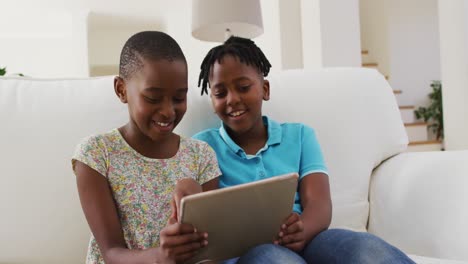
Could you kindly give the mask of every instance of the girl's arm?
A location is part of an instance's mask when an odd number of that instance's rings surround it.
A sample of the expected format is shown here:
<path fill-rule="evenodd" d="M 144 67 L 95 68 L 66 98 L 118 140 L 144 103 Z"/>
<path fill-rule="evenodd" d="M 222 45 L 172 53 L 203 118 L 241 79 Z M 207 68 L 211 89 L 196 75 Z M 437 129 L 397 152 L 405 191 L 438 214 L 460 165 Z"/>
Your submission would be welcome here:
<path fill-rule="evenodd" d="M 114 264 L 125 263 L 175 263 L 177 256 L 181 255 L 185 258 L 191 257 L 191 253 L 205 244 L 204 238 L 205 234 L 199 234 L 194 231 L 193 227 L 172 223 L 161 232 L 161 248 L 151 248 L 144 250 L 133 250 L 127 249 L 117 211 L 107 180 L 100 174 L 83 163 L 76 161 L 75 170 L 80 201 L 86 218 L 92 232 L 99 246 L 102 255 L 106 263 Z"/>
<path fill-rule="evenodd" d="M 304 176 L 300 182 L 299 193 L 303 210 L 302 215 L 299 216 L 297 213 L 292 213 L 284 223 L 279 234 L 279 239 L 275 242 L 297 252 L 301 251 L 309 241 L 310 241 L 319 233 L 329 227 L 331 221 L 332 209 L 328 176 L 323 173 L 311 173 L 311 174 Z"/>
<path fill-rule="evenodd" d="M 200 186 L 198 182 L 191 178 L 185 178 L 177 182 L 176 185 L 171 203 L 172 213 L 171 217 L 175 218 L 177 220 L 179 216 L 180 204 L 182 198 L 186 196 L 202 192 L 213 190 L 218 188 L 219 177 L 217 177 L 207 182 L 206 182 Z"/>

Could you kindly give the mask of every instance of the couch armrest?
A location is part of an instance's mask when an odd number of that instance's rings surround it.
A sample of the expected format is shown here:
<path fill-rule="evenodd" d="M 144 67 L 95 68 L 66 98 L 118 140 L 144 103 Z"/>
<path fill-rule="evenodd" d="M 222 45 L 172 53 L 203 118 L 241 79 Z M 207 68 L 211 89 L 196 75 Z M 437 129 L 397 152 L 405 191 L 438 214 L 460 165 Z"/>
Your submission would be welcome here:
<path fill-rule="evenodd" d="M 468 151 L 448 151 L 446 152 L 425 152 L 400 154 L 386 161 L 375 170 L 371 179 L 370 192 L 370 214 L 368 228 L 369 232 L 375 234 L 406 252 L 412 254 L 441 258 L 468 261 L 468 253 L 467 248 L 468 240 Z"/>

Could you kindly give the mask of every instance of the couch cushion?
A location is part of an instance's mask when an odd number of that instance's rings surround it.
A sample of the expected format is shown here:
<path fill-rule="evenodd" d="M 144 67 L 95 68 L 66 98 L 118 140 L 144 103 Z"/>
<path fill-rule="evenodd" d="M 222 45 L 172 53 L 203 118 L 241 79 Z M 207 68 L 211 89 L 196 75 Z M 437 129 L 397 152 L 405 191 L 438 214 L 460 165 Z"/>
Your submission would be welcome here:
<path fill-rule="evenodd" d="M 468 264 L 468 262 L 462 261 L 453 260 L 445 259 L 433 258 L 420 256 L 414 255 L 409 255 L 410 258 L 414 261 L 419 264 Z"/>
<path fill-rule="evenodd" d="M 403 153 L 386 161 L 375 170 L 371 184 L 369 232 L 377 235 L 408 253 L 439 258 L 448 258 L 468 261 L 468 213 L 467 209 L 468 194 L 467 190 L 468 184 L 468 150 L 459 151 Z"/>
<path fill-rule="evenodd" d="M 79 203 L 74 175 L 71 168 L 70 158 L 77 143 L 84 137 L 94 133 L 103 132 L 123 124 L 128 118 L 126 106 L 120 103 L 113 90 L 113 77 L 79 80 L 0 79 L 0 119 L 2 123 L 0 132 L 0 211 L 2 216 L 0 222 L 0 263 L 83 263 L 90 233 Z"/>

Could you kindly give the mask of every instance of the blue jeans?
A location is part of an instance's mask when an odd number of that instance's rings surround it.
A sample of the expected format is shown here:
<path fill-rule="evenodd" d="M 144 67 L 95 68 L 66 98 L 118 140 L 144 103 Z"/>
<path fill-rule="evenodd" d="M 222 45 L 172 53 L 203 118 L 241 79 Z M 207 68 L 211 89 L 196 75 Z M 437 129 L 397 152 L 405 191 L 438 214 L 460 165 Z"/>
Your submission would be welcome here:
<path fill-rule="evenodd" d="M 414 264 L 406 255 L 395 247 L 387 243 L 381 239 L 371 234 L 340 229 L 330 229 L 320 233 L 311 241 L 306 246 L 299 254 L 292 251 L 284 247 L 271 244 L 267 244 L 255 247 L 238 259 L 232 259 L 224 262 L 225 264 L 240 263 L 238 264 L 251 263 L 280 263 L 284 264 L 291 263 L 307 263 L 312 264 L 319 263 L 334 264 L 332 263 L 385 264 L 405 264 L 409 263 Z"/>
<path fill-rule="evenodd" d="M 284 247 L 272 244 L 264 244 L 259 246 L 258 246 L 251 249 L 245 254 L 239 258 L 235 258 L 224 261 L 222 264 L 252 264 L 256 263 L 275 264 L 302 263 L 306 263 L 303 258 L 294 252 Z"/>

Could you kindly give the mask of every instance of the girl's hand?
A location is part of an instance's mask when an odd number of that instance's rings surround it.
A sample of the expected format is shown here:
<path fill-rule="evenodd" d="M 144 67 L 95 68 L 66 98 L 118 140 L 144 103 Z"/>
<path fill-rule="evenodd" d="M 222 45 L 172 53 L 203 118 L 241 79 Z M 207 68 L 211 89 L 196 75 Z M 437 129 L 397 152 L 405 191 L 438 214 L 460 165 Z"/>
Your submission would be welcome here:
<path fill-rule="evenodd" d="M 194 180 L 195 179 L 188 178 L 184 178 L 184 179 L 177 181 L 176 185 L 171 203 L 172 213 L 171 218 L 173 218 L 177 221 L 179 219 L 180 211 L 180 203 L 182 198 L 186 196 L 202 192 L 202 188 L 199 183 Z"/>
<path fill-rule="evenodd" d="M 168 222 L 167 226 L 160 232 L 160 245 L 159 249 L 161 253 L 161 257 L 165 260 L 172 260 L 177 262 L 175 263 L 183 263 L 195 255 L 199 249 L 205 247 L 208 243 L 207 239 L 208 235 L 207 233 L 200 233 L 191 225 L 178 223 L 172 216 Z"/>
<path fill-rule="evenodd" d="M 280 231 L 278 235 L 278 239 L 274 241 L 274 244 L 281 245 L 296 252 L 300 252 L 305 246 L 306 242 L 304 231 L 304 226 L 301 217 L 296 213 L 291 213 L 284 223 L 282 225 Z"/>

